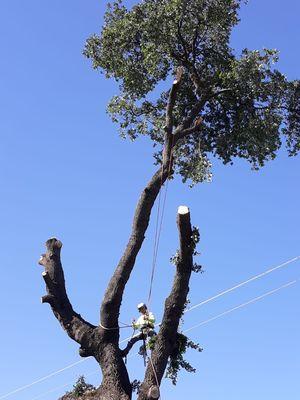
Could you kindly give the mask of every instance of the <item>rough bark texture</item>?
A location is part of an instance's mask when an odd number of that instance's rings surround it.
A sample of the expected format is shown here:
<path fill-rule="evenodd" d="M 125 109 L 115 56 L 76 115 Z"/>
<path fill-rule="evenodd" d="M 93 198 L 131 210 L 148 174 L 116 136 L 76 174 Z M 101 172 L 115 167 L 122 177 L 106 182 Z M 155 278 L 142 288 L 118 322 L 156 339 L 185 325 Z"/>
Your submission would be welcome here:
<path fill-rule="evenodd" d="M 109 400 L 118 399 L 127 400 L 131 398 L 131 386 L 126 368 L 116 338 L 119 334 L 112 331 L 106 331 L 100 327 L 96 327 L 86 321 L 78 314 L 73 309 L 66 292 L 64 275 L 60 259 L 60 254 L 62 243 L 55 238 L 51 238 L 46 243 L 47 252 L 40 257 L 39 264 L 46 268 L 42 275 L 46 284 L 47 295 L 41 298 L 43 303 L 49 303 L 55 316 L 69 336 L 78 343 L 80 344 L 79 354 L 84 357 L 93 356 L 98 362 L 102 370 L 103 380 L 101 386 L 97 392 L 98 399 Z"/>
<path fill-rule="evenodd" d="M 49 239 L 46 243 L 47 252 L 41 256 L 39 263 L 46 268 L 43 275 L 48 294 L 41 298 L 43 303 L 49 303 L 55 316 L 69 336 L 80 345 L 79 354 L 83 357 L 93 356 L 101 367 L 103 379 L 100 387 L 95 391 L 86 395 L 82 399 L 91 400 L 130 400 L 132 396 L 132 389 L 124 359 L 136 342 L 143 339 L 140 334 L 133 338 L 122 351 L 119 347 L 119 316 L 124 290 L 135 264 L 136 258 L 144 240 L 152 209 L 159 192 L 162 186 L 168 178 L 172 167 L 172 150 L 182 138 L 198 129 L 199 121 L 195 120 L 197 114 L 204 103 L 199 104 L 194 112 L 181 125 L 174 129 L 173 124 L 173 111 L 182 77 L 183 70 L 179 67 L 176 78 L 170 91 L 168 104 L 166 110 L 165 140 L 161 167 L 155 173 L 142 192 L 135 211 L 131 234 L 127 245 L 107 288 L 101 305 L 99 326 L 95 326 L 86 321 L 77 313 L 73 309 L 66 292 L 64 275 L 60 258 L 62 243 L 56 238 Z M 191 230 L 189 210 L 186 208 L 185 212 L 178 212 L 178 226 L 180 237 L 180 261 L 176 269 L 176 274 L 171 292 L 165 303 L 164 315 L 155 346 L 146 368 L 145 379 L 142 385 L 138 400 L 155 399 L 159 398 L 159 387 L 164 374 L 168 359 L 174 347 L 179 321 L 183 311 L 188 291 L 190 276 L 192 269 Z"/>
<path fill-rule="evenodd" d="M 44 280 L 46 284 L 47 294 L 41 298 L 42 303 L 49 303 L 55 316 L 70 337 L 84 347 L 89 347 L 89 339 L 95 327 L 86 321 L 78 314 L 74 311 L 66 292 L 64 275 L 60 258 L 62 243 L 55 238 L 51 238 L 46 243 L 47 252 L 40 257 L 39 264 L 45 267 L 45 271 L 42 274 Z"/>
<path fill-rule="evenodd" d="M 48 294 L 42 298 L 44 302 L 48 302 L 51 306 L 54 314 L 70 337 L 75 340 L 81 345 L 79 353 L 83 356 L 94 356 L 101 367 L 103 378 L 102 383 L 99 389 L 85 395 L 82 399 L 91 400 L 114 400 L 118 399 L 125 400 L 131 399 L 132 390 L 127 371 L 123 359 L 129 352 L 135 343 L 143 339 L 143 334 L 138 334 L 131 339 L 123 350 L 119 349 L 117 338 L 119 334 L 118 330 L 110 330 L 94 326 L 85 321 L 79 314 L 75 313 L 67 296 L 60 258 L 61 242 L 55 238 L 51 238 L 46 243 L 47 253 L 42 256 L 39 263 L 45 267 L 43 274 Z M 147 365 L 145 376 L 139 395 L 138 400 L 155 399 L 159 398 L 159 387 L 164 374 L 169 357 L 176 343 L 176 335 L 179 323 L 185 304 L 189 288 L 189 283 L 193 262 L 192 256 L 193 250 L 191 239 L 192 233 L 189 210 L 185 208 L 184 212 L 179 212 L 177 219 L 180 241 L 179 261 L 176 268 L 176 274 L 171 292 L 165 303 L 164 315 L 156 341 L 155 346 Z M 62 397 L 66 400 L 72 398 L 72 394 Z"/>
<path fill-rule="evenodd" d="M 179 262 L 177 263 L 176 272 L 171 292 L 165 302 L 165 306 L 163 318 L 159 332 L 156 341 L 154 349 L 151 355 L 151 359 L 147 366 L 144 382 L 143 382 L 138 399 L 143 400 L 149 399 L 149 392 L 152 387 L 159 386 L 164 375 L 169 357 L 176 344 L 176 336 L 179 324 L 185 305 L 189 288 L 189 282 L 193 265 L 192 227 L 190 221 L 190 214 L 186 206 L 183 213 L 178 213 L 177 219 L 180 241 Z"/>

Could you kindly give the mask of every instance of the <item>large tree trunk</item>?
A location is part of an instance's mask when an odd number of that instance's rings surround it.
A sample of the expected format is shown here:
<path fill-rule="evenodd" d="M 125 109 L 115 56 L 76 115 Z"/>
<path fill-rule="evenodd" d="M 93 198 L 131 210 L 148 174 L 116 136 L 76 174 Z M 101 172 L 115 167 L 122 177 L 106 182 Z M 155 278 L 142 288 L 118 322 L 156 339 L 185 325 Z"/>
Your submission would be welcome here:
<path fill-rule="evenodd" d="M 132 389 L 127 370 L 120 351 L 119 346 L 109 342 L 104 341 L 99 347 L 99 352 L 96 358 L 98 361 L 102 371 L 102 382 L 98 392 L 99 399 L 104 400 L 114 400 L 118 399 L 125 400 L 131 400 Z"/>
<path fill-rule="evenodd" d="M 43 273 L 48 293 L 41 300 L 50 304 L 56 317 L 72 339 L 76 340 L 80 345 L 79 353 L 83 357 L 93 356 L 100 365 L 102 372 L 102 382 L 100 387 L 92 393 L 88 393 L 84 399 L 95 400 L 132 400 L 132 389 L 126 366 L 123 360 L 136 342 L 143 339 L 143 334 L 137 334 L 122 351 L 119 347 L 119 330 L 113 327 L 109 328 L 102 326 L 96 327 L 83 320 L 81 316 L 74 311 L 67 296 L 64 281 L 64 276 L 60 259 L 61 242 L 53 238 L 47 241 L 47 253 L 42 256 L 40 262 L 46 269 Z M 181 315 L 182 315 L 187 297 L 193 262 L 192 256 L 193 252 L 192 231 L 188 207 L 180 207 L 177 218 L 180 240 L 179 256 L 173 286 L 170 294 L 165 303 L 164 315 L 154 348 L 148 360 L 145 376 L 139 395 L 138 400 L 153 400 L 159 398 L 159 387 L 167 365 L 168 359 L 176 344 L 176 336 Z M 63 400 L 71 400 L 70 395 Z"/>

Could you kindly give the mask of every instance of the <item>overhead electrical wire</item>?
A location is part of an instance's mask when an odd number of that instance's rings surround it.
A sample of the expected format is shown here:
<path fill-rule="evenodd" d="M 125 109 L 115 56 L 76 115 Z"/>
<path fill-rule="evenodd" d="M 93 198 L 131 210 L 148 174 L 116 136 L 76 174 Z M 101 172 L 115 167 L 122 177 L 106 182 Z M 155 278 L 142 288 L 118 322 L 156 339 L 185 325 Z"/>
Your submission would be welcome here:
<path fill-rule="evenodd" d="M 82 359 L 67 366 L 63 368 L 53 372 L 31 383 L 20 387 L 0 397 L 0 400 L 4 399 L 12 395 L 22 391 L 48 379 L 56 375 L 73 367 L 85 361 L 87 359 Z"/>
<path fill-rule="evenodd" d="M 185 313 L 189 312 L 196 308 L 208 303 L 220 297 L 241 287 L 251 282 L 269 274 L 300 259 L 300 256 L 297 256 L 283 263 L 264 272 L 254 276 L 228 289 L 193 306 L 186 310 Z M 35 385 L 48 379 L 85 361 L 90 358 L 85 358 L 58 370 L 51 373 L 29 384 L 20 387 L 0 397 L 0 400 L 6 399 L 12 395 L 20 392 Z M 120 344 L 127 341 L 132 337 L 130 337 L 120 341 Z"/>
<path fill-rule="evenodd" d="M 55 391 L 60 390 L 70 385 L 74 385 L 74 381 L 72 381 L 56 387 L 49 390 L 48 391 L 38 395 L 30 400 L 37 400 L 44 397 L 49 394 L 55 392 Z M 96 371 L 94 371 L 86 375 L 86 377 L 92 376 L 98 372 L 98 370 Z"/>
<path fill-rule="evenodd" d="M 207 324 L 208 323 L 220 318 L 246 306 L 256 302 L 279 291 L 283 289 L 291 286 L 298 282 L 298 280 L 294 280 L 277 288 L 267 292 L 250 300 L 223 312 L 196 325 L 192 326 L 192 327 L 185 330 L 182 332 L 184 333 L 188 332 L 194 329 Z"/>
<path fill-rule="evenodd" d="M 206 325 L 211 322 L 227 315 L 237 310 L 259 301 L 265 298 L 293 285 L 300 280 L 293 280 L 277 288 L 267 292 L 250 300 L 239 305 L 229 309 L 215 316 L 201 322 L 183 331 L 183 334 L 200 327 Z M 61 389 L 69 385 L 73 384 L 73 381 L 52 389 L 31 399 L 32 400 L 37 400 L 51 393 Z M 88 376 L 95 375 L 98 371 L 98 370 L 86 375 Z M 139 355 L 137 353 L 133 355 Z"/>
<path fill-rule="evenodd" d="M 256 275 L 222 292 L 199 303 L 190 307 L 184 312 L 186 313 L 191 311 L 220 297 L 237 289 L 247 284 L 267 275 L 292 263 L 300 259 L 300 256 L 297 256 L 277 266 L 273 267 L 262 273 Z"/>
<path fill-rule="evenodd" d="M 250 278 L 236 285 L 217 294 L 203 301 L 192 306 L 184 311 L 184 314 L 194 310 L 195 309 L 202 306 L 235 290 L 244 286 L 249 283 L 259 279 L 294 262 L 299 260 L 300 256 L 298 256 L 288 260 L 287 261 L 269 269 Z M 120 342 L 121 343 L 128 341 L 130 337 L 125 339 Z M 158 327 L 161 323 L 157 323 L 154 327 Z"/>

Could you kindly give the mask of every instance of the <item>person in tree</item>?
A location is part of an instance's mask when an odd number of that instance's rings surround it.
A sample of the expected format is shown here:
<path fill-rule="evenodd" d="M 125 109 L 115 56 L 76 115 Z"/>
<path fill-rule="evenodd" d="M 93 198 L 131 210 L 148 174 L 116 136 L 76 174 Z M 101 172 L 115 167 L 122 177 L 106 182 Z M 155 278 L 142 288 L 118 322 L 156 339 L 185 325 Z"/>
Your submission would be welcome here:
<path fill-rule="evenodd" d="M 148 309 L 145 303 L 139 303 L 137 307 L 141 315 L 140 316 L 136 322 L 134 319 L 132 325 L 135 330 L 140 330 L 147 338 L 147 336 L 151 337 L 155 334 L 154 327 L 155 322 L 155 318 L 153 313 L 148 311 Z"/>
<path fill-rule="evenodd" d="M 140 348 L 139 350 L 139 354 L 143 356 L 145 361 L 145 359 L 147 355 L 147 348 L 149 348 L 149 339 L 147 342 L 147 339 L 152 337 L 156 335 L 156 333 L 154 330 L 155 318 L 153 313 L 149 311 L 145 303 L 139 303 L 137 307 L 141 315 L 140 316 L 137 321 L 133 320 L 132 325 L 134 329 L 134 330 L 138 330 L 140 331 L 142 336 L 143 336 L 143 344 Z"/>

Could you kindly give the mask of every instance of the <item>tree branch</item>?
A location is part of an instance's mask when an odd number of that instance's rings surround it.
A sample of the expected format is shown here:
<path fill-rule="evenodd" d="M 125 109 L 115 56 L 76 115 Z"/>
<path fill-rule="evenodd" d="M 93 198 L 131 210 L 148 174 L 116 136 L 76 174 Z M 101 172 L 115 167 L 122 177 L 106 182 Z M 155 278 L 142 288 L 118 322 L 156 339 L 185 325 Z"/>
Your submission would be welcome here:
<path fill-rule="evenodd" d="M 185 120 L 185 121 L 176 128 L 174 134 L 174 145 L 179 141 L 185 137 L 199 129 L 200 125 L 201 125 L 202 119 L 199 115 L 199 114 L 205 105 L 209 97 L 205 96 L 193 107 L 193 108 L 190 113 L 190 114 Z M 198 122 L 201 121 L 200 123 Z"/>
<path fill-rule="evenodd" d="M 201 118 L 200 116 L 195 119 L 194 125 L 189 128 L 185 129 L 181 131 L 180 130 L 180 135 L 178 134 L 176 138 L 176 142 L 181 139 L 185 137 L 190 135 L 191 134 L 201 130 L 202 123 L 203 121 L 202 116 Z"/>
<path fill-rule="evenodd" d="M 78 314 L 74 311 L 66 293 L 64 274 L 61 263 L 60 256 L 62 242 L 55 238 L 51 238 L 46 243 L 47 252 L 40 257 L 39 264 L 45 267 L 45 270 L 42 274 L 48 294 L 42 297 L 42 303 L 49 303 L 55 316 L 58 320 L 63 328 L 71 338 L 83 346 L 88 348 L 88 342 L 95 328 L 96 327 L 86 321 Z"/>
<path fill-rule="evenodd" d="M 186 43 L 183 37 L 181 32 L 183 21 L 183 14 L 181 18 L 178 22 L 177 27 L 177 32 L 179 40 L 179 43 L 180 41 L 184 52 L 184 55 L 186 62 L 189 62 L 189 53 L 187 49 Z"/>
<path fill-rule="evenodd" d="M 193 61 L 193 65 L 195 65 L 196 61 L 196 56 L 197 46 L 196 46 L 199 34 L 199 27 L 197 26 L 195 30 L 193 39 L 192 44 L 192 49 Z"/>
<path fill-rule="evenodd" d="M 221 95 L 227 93 L 232 90 L 228 88 L 225 88 L 213 93 L 203 95 L 199 102 L 195 104 L 189 115 L 182 124 L 177 127 L 174 133 L 174 145 L 179 141 L 187 136 L 200 130 L 201 128 L 201 124 L 203 120 L 201 116 L 199 115 L 201 111 L 207 102 L 208 101 Z"/>
<path fill-rule="evenodd" d="M 154 175 L 142 193 L 135 211 L 131 235 L 123 255 L 109 283 L 102 302 L 100 314 L 101 325 L 109 329 L 118 327 L 118 321 L 120 308 L 123 294 L 125 287 L 135 263 L 136 257 L 142 245 L 149 222 L 152 209 L 160 189 L 168 177 L 172 166 L 172 149 L 175 145 L 174 136 L 172 133 L 173 127 L 173 111 L 178 91 L 184 71 L 183 67 L 177 67 L 177 74 L 170 91 L 168 103 L 166 109 L 166 121 L 164 147 L 161 167 Z M 119 338 L 119 330 L 115 328 L 113 333 L 111 330 L 110 340 L 117 342 Z"/>
<path fill-rule="evenodd" d="M 165 144 L 163 154 L 163 164 L 157 171 L 142 192 L 135 211 L 132 228 L 131 235 L 122 257 L 108 285 L 102 302 L 100 316 L 102 325 L 110 329 L 118 326 L 119 311 L 125 286 L 133 269 L 137 255 L 142 245 L 149 222 L 151 211 L 161 187 L 168 178 L 172 163 L 172 159 L 173 135 L 165 134 Z M 117 342 L 119 338 L 119 330 L 115 329 L 114 331 L 110 331 L 110 340 Z"/>
<path fill-rule="evenodd" d="M 166 132 L 170 135 L 172 134 L 173 124 L 173 111 L 178 91 L 182 78 L 184 72 L 184 68 L 182 67 L 178 67 L 176 77 L 173 83 L 172 87 L 170 91 L 169 98 L 166 110 Z"/>
<path fill-rule="evenodd" d="M 189 282 L 193 265 L 193 254 L 192 229 L 190 219 L 190 213 L 188 207 L 182 206 L 178 208 L 177 222 L 179 233 L 179 241 L 180 245 L 179 256 L 179 261 L 176 267 L 176 272 L 171 292 L 165 303 L 164 314 L 160 330 L 157 336 L 155 344 L 151 356 L 151 362 L 148 363 L 143 384 L 141 386 L 140 394 L 137 400 L 144 400 L 149 399 L 148 394 L 150 389 L 160 383 L 164 375 L 169 357 L 176 345 L 177 332 L 179 324 L 184 308 L 186 302 L 189 289 Z"/>

